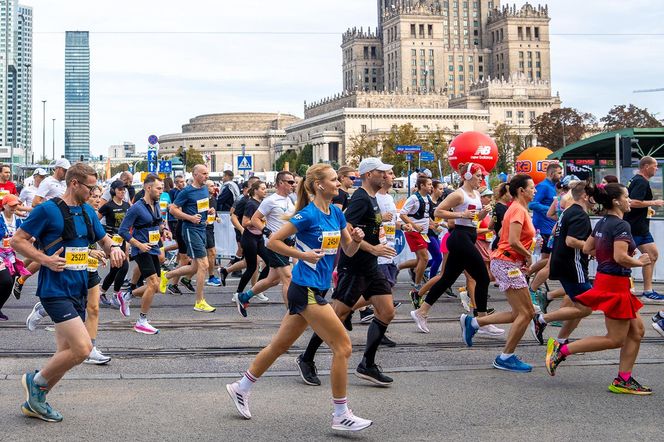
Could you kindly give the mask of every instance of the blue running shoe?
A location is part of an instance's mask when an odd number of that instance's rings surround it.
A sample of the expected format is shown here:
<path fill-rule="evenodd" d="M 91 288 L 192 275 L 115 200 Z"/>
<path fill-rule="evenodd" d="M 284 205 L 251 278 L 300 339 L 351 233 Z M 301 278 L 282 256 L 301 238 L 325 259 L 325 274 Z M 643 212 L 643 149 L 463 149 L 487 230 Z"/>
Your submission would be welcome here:
<path fill-rule="evenodd" d="M 63 420 L 62 415 L 51 407 L 46 401 L 46 397 L 47 389 L 39 386 L 34 383 L 35 373 L 27 373 L 22 376 L 22 384 L 26 393 L 26 401 L 21 407 L 22 412 L 27 416 L 37 418 L 49 422 L 59 422 Z"/>
<path fill-rule="evenodd" d="M 664 319 L 661 320 L 652 324 L 652 326 L 660 335 L 664 337 Z"/>
<path fill-rule="evenodd" d="M 658 322 L 664 319 L 664 315 L 661 314 L 664 312 L 660 311 L 651 317 L 653 323 L 654 322 Z"/>
<path fill-rule="evenodd" d="M 664 295 L 660 294 L 656 291 L 652 291 L 648 293 L 644 292 L 643 294 L 643 298 L 653 301 L 657 303 L 664 303 Z"/>
<path fill-rule="evenodd" d="M 236 304 L 238 311 L 243 317 L 247 317 L 247 310 L 246 310 L 249 305 L 249 300 L 250 298 L 246 292 L 243 292 L 238 294 L 236 298 Z"/>
<path fill-rule="evenodd" d="M 523 362 L 515 355 L 510 356 L 507 360 L 502 360 L 499 354 L 493 362 L 493 366 L 498 369 L 508 371 L 523 373 L 530 372 L 532 371 L 532 366 Z"/>
<path fill-rule="evenodd" d="M 215 276 L 210 276 L 208 280 L 206 281 L 206 285 L 209 286 L 217 287 L 221 286 L 221 281 Z"/>
<path fill-rule="evenodd" d="M 462 339 L 468 347 L 472 347 L 473 343 L 472 341 L 473 337 L 477 331 L 472 324 L 472 317 L 466 314 L 462 314 L 459 320 L 462 332 Z"/>

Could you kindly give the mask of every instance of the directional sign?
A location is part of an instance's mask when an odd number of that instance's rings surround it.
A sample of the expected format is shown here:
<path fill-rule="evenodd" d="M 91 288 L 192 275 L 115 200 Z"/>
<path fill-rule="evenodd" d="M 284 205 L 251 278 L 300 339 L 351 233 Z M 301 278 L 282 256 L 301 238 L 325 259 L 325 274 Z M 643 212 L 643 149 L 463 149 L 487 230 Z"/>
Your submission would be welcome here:
<path fill-rule="evenodd" d="M 158 142 L 158 137 L 155 135 L 150 135 L 148 138 L 148 143 L 151 145 L 156 145 Z"/>
<path fill-rule="evenodd" d="M 395 152 L 398 153 L 417 153 L 421 152 L 422 148 L 421 146 L 415 146 L 397 145 L 395 148 Z"/>
<path fill-rule="evenodd" d="M 421 153 L 420 151 L 420 160 L 425 162 L 429 162 L 434 161 L 434 154 L 431 152 L 422 151 Z"/>
<path fill-rule="evenodd" d="M 157 151 L 155 150 L 148 150 L 148 152 L 147 159 L 149 163 L 154 163 L 157 159 Z"/>
<path fill-rule="evenodd" d="M 147 165 L 148 167 L 148 172 L 151 173 L 157 173 L 157 166 L 156 162 L 152 161 L 149 161 Z"/>
<path fill-rule="evenodd" d="M 405 159 L 406 157 L 406 161 L 412 161 L 413 159 L 413 154 L 408 153 L 407 155 L 406 153 Z"/>
<path fill-rule="evenodd" d="M 253 159 L 252 155 L 246 155 L 242 156 L 238 156 L 237 159 L 237 169 L 240 171 L 245 171 L 252 170 L 253 168 Z"/>
<path fill-rule="evenodd" d="M 160 163 L 159 168 L 160 172 L 168 174 L 172 172 L 172 162 L 169 160 L 161 160 Z"/>

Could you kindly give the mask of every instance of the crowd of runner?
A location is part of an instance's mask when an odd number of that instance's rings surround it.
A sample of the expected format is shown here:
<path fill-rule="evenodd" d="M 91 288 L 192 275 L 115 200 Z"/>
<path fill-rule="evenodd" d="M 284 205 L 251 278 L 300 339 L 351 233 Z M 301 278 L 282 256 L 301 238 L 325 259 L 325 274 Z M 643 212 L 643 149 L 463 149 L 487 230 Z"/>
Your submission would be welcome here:
<path fill-rule="evenodd" d="M 345 165 L 337 171 L 324 163 L 310 167 L 303 178 L 285 170 L 277 174 L 273 193 L 268 196 L 267 184 L 254 176 L 238 186 L 231 171 L 225 171 L 221 187 L 209 180 L 207 166 L 195 165 L 189 185 L 181 175 L 173 180 L 148 174 L 139 193 L 132 186 L 133 177 L 127 171 L 103 190 L 94 170 L 86 164 L 57 160 L 49 177 L 44 169 L 36 169 L 32 182 L 18 196 L 7 166 L 0 166 L 0 228 L 3 262 L 0 272 L 0 320 L 8 320 L 1 310 L 12 294 L 20 299 L 27 279 L 37 273 L 37 301 L 25 324 L 33 332 L 47 316 L 55 325 L 56 352 L 41 369 L 22 375 L 26 398 L 21 408 L 25 415 L 59 423 L 63 416 L 46 402 L 46 396 L 68 370 L 82 363 L 104 365 L 112 360 L 96 346 L 100 306 L 115 308 L 125 317 L 130 317 L 134 297 L 141 300 L 132 330 L 149 336 L 160 332 L 148 320 L 156 292 L 182 295 L 182 288 L 195 294 L 194 311 L 212 314 L 216 309 L 206 301 L 206 286 L 231 285 L 230 275 L 240 276 L 232 299 L 243 318 L 251 314 L 253 303 L 267 301 L 266 290 L 280 285 L 286 312 L 278 331 L 237 381 L 225 387 L 240 415 L 250 420 L 249 398 L 255 384 L 309 327 L 313 330 L 306 348 L 294 362 L 306 385 L 321 386 L 314 357 L 323 342 L 331 349 L 332 429 L 357 432 L 373 424 L 350 411 L 346 394 L 352 312 L 359 309 L 362 322 L 369 323 L 363 357 L 354 373 L 360 378 L 381 387 L 394 383 L 377 362 L 380 345 L 397 345 L 385 335 L 399 305 L 392 297 L 399 271 L 408 269 L 413 287 L 410 293 L 414 331 L 429 333 L 427 318 L 440 296 L 458 298 L 467 312 L 459 317 L 461 341 L 471 348 L 475 335 L 502 336 L 506 332 L 496 325 L 510 324 L 502 352 L 493 359 L 494 368 L 514 372 L 530 372 L 533 366 L 517 357 L 516 348 L 528 330 L 542 346 L 547 326 L 561 326 L 555 338 L 548 338 L 545 365 L 552 377 L 562 362 L 576 354 L 621 348 L 618 372 L 608 389 L 614 393 L 651 394 L 651 389 L 638 383 L 632 373 L 645 327 L 639 315 L 642 301 L 663 302 L 664 296 L 653 290 L 653 271 L 659 254 L 648 224 L 654 208 L 664 206 L 664 201 L 654 199 L 649 181 L 657 171 L 656 159 L 644 157 L 634 178 L 626 186 L 610 175 L 598 184 L 564 175 L 560 164 L 549 164 L 546 179 L 536 186 L 530 176 L 520 173 L 491 190 L 486 172 L 480 164 L 466 163 L 459 168 L 460 184 L 455 191 L 425 172 L 417 176 L 414 192 L 399 209 L 391 191 L 395 177 L 391 166 L 376 158 L 364 158 L 357 169 Z M 229 212 L 238 250 L 227 266 L 217 267 L 214 226 L 220 212 Z M 595 311 L 604 312 L 607 334 L 570 339 L 581 320 Z M 509 308 L 502 312 L 490 307 L 488 292 L 492 282 L 506 296 Z M 397 265 L 396 232 L 402 231 L 414 258 Z M 635 292 L 631 269 L 642 268 L 644 291 Z M 652 318 L 654 330 L 664 336 L 663 310 Z M 464 273 L 465 286 L 456 294 L 451 288 Z M 562 298 L 559 310 L 549 310 L 553 298 Z M 594 282 L 590 280 L 589 263 L 596 260 Z M 548 290 L 548 281 L 559 281 L 560 289 Z M 109 269 L 102 281 L 98 270 L 106 265 Z M 590 214 L 601 215 L 593 229 Z M 362 184 L 353 191 L 357 178 Z"/>

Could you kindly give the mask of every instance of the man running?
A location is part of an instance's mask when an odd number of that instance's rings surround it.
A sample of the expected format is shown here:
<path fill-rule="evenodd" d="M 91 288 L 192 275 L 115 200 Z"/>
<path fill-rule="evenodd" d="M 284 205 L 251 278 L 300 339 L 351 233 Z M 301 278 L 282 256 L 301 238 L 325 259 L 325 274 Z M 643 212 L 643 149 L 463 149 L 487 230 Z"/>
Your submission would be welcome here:
<path fill-rule="evenodd" d="M 233 206 L 234 203 L 241 195 L 240 189 L 237 184 L 233 181 L 234 173 L 230 170 L 224 170 L 222 178 L 222 191 L 217 199 L 215 207 L 220 212 L 229 212 Z"/>
<path fill-rule="evenodd" d="M 44 308 L 55 324 L 56 352 L 41 370 L 23 375 L 22 383 L 27 397 L 21 408 L 25 415 L 51 422 L 62 421 L 62 415 L 46 402 L 46 395 L 69 370 L 83 362 L 89 355 L 92 349 L 90 337 L 84 325 L 86 297 L 88 290 L 88 246 L 98 241 L 110 258 L 113 266 L 120 266 L 125 257 L 123 253 L 106 234 L 93 209 L 85 203 L 97 183 L 97 174 L 89 165 L 78 163 L 68 169 L 66 176 L 67 189 L 61 200 L 45 203 L 35 208 L 10 241 L 14 250 L 42 265 L 36 294 Z M 34 237 L 44 245 L 43 251 L 35 248 L 30 240 Z"/>
<path fill-rule="evenodd" d="M 4 164 L 0 166 L 0 198 L 10 194 L 17 195 L 17 190 L 14 182 L 11 181 L 11 166 Z"/>
<path fill-rule="evenodd" d="M 45 169 L 41 168 L 37 168 L 33 173 L 33 181 L 31 185 L 28 185 L 23 188 L 19 196 L 20 201 L 22 202 L 25 207 L 32 207 L 32 203 L 34 198 L 41 183 L 48 175 Z"/>

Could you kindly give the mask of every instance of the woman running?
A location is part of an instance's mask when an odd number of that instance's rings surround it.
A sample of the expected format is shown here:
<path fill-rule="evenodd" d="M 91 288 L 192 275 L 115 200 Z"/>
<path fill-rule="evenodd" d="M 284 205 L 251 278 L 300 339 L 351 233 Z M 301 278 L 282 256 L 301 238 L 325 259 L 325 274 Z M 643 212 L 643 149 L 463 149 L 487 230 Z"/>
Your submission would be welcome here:
<path fill-rule="evenodd" d="M 535 186 L 533 180 L 526 174 L 517 174 L 510 180 L 509 190 L 513 200 L 504 217 L 498 248 L 492 253 L 490 266 L 501 291 L 505 293 L 511 308 L 510 312 L 495 313 L 489 316 L 474 318 L 462 313 L 460 320 L 463 341 L 470 347 L 473 337 L 480 327 L 492 324 L 512 324 L 502 353 L 494 359 L 493 366 L 498 369 L 516 372 L 531 372 L 532 366 L 521 361 L 514 353 L 517 345 L 534 317 L 535 311 L 531 302 L 525 273 L 532 264 L 532 252 L 534 247 L 536 232 L 528 211 L 528 204 L 532 201 L 535 194 Z"/>
<path fill-rule="evenodd" d="M 487 215 L 488 210 L 483 209 L 478 189 L 487 173 L 482 165 L 474 163 L 462 164 L 459 170 L 463 183 L 461 187 L 449 195 L 436 209 L 434 215 L 444 219 L 455 219 L 455 226 L 446 242 L 449 254 L 442 277 L 431 289 L 426 296 L 425 301 L 417 310 L 411 311 L 411 316 L 416 323 L 419 330 L 425 333 L 429 333 L 427 322 L 428 313 L 431 307 L 446 290 L 454 283 L 465 269 L 475 281 L 476 313 L 480 315 L 486 315 L 489 280 L 489 276 L 479 251 L 475 248 L 478 221 Z"/>
<path fill-rule="evenodd" d="M 288 292 L 288 312 L 283 319 L 279 330 L 269 345 L 259 353 L 240 381 L 225 386 L 239 413 L 246 419 L 251 418 L 248 401 L 251 389 L 260 376 L 283 354 L 287 351 L 309 326 L 325 341 L 332 351 L 331 381 L 334 409 L 332 429 L 346 431 L 359 431 L 371 425 L 372 421 L 355 416 L 347 405 L 346 393 L 348 360 L 352 350 L 349 336 L 332 308 L 324 298 L 330 286 L 335 256 L 340 245 L 346 255 L 351 256 L 357 252 L 364 236 L 361 228 L 355 228 L 349 233 L 343 213 L 332 202 L 332 198 L 337 195 L 340 184 L 332 167 L 325 164 L 316 164 L 308 169 L 305 180 L 298 186 L 296 213 L 281 229 L 270 236 L 269 248 L 275 252 L 299 259 L 292 272 L 292 280 Z M 296 235 L 296 248 L 288 247 L 284 241 L 292 235 Z"/>
<path fill-rule="evenodd" d="M 29 275 L 30 273 L 24 266 L 23 262 L 18 259 L 10 244 L 10 239 L 21 225 L 23 221 L 15 214 L 16 210 L 20 205 L 19 199 L 14 195 L 10 194 L 3 197 L 1 201 L 2 209 L 0 213 L 0 236 L 2 243 L 0 249 L 0 262 L 3 263 L 0 273 L 0 321 L 7 321 L 9 318 L 2 313 L 2 308 L 12 293 L 12 287 L 15 279 L 24 274 Z"/>
<path fill-rule="evenodd" d="M 638 259 L 633 257 L 636 248 L 629 224 L 623 220 L 623 215 L 630 211 L 630 202 L 627 189 L 623 184 L 612 183 L 598 186 L 593 199 L 607 210 L 607 214 L 598 222 L 583 248 L 584 253 L 595 255 L 597 262 L 597 272 L 593 288 L 579 295 L 575 299 L 581 310 L 604 311 L 607 335 L 587 337 L 569 344 L 561 344 L 553 338 L 549 339 L 546 358 L 546 369 L 552 377 L 559 364 L 572 354 L 584 352 L 595 352 L 608 349 L 621 348 L 618 375 L 608 387 L 611 392 L 641 395 L 648 395 L 652 393 L 651 389 L 640 384 L 632 377 L 632 372 L 644 332 L 644 326 L 638 311 L 644 305 L 630 292 L 631 280 L 631 268 L 642 267 L 651 263 L 648 253 L 641 254 Z"/>
<path fill-rule="evenodd" d="M 125 195 L 127 191 L 124 181 L 116 180 L 111 184 L 110 189 L 111 200 L 99 208 L 97 212 L 100 220 L 104 218 L 106 232 L 112 237 L 115 243 L 120 245 L 123 252 L 127 251 L 126 244 L 118 234 L 118 230 L 123 220 L 130 205 L 125 199 Z M 117 268 L 113 267 L 106 276 L 101 285 L 101 302 L 106 305 L 110 305 L 112 301 L 107 298 L 106 291 L 113 285 L 114 294 L 112 298 L 117 308 L 120 304 L 116 297 L 121 296 L 120 291 L 128 271 L 129 264 L 127 259 L 122 266 Z"/>

